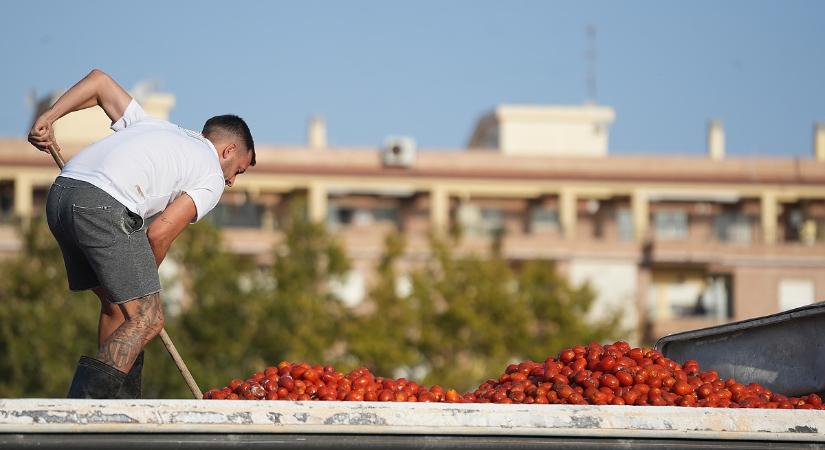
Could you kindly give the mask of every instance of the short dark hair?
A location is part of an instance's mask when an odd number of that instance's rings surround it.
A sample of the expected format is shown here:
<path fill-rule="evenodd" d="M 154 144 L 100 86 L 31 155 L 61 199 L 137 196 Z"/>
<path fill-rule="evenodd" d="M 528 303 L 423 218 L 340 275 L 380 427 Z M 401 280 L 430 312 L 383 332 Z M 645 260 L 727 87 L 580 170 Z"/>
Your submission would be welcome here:
<path fill-rule="evenodd" d="M 242 140 L 248 151 L 252 153 L 251 166 L 256 165 L 256 157 L 253 139 L 249 128 L 244 120 L 236 115 L 227 114 L 223 115 L 215 116 L 207 120 L 204 125 L 202 133 L 204 137 L 211 140 L 212 137 L 216 137 L 221 134 L 228 134 Z"/>

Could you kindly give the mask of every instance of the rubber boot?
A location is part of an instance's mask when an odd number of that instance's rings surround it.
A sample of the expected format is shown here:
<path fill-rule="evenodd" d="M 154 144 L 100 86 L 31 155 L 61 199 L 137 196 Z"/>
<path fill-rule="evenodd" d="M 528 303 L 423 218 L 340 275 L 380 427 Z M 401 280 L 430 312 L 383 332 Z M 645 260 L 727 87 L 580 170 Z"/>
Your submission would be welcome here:
<path fill-rule="evenodd" d="M 136 359 L 131 369 L 125 378 L 117 398 L 122 399 L 140 399 L 142 391 L 142 373 L 144 357 L 144 352 L 142 351 Z"/>
<path fill-rule="evenodd" d="M 117 397 L 126 377 L 126 374 L 113 367 L 93 358 L 82 356 L 79 361 L 67 397 L 71 398 L 94 399 L 112 399 Z"/>

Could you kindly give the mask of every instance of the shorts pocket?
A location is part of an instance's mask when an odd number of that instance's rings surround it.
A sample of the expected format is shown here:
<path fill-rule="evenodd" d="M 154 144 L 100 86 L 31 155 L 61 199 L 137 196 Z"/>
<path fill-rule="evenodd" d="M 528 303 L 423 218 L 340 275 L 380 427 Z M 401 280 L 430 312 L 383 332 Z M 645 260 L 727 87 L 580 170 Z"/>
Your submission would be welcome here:
<path fill-rule="evenodd" d="M 73 204 L 72 208 L 75 238 L 78 244 L 83 247 L 94 248 L 108 247 L 114 244 L 116 238 L 115 233 L 115 224 L 113 217 L 114 210 L 112 206 L 89 207 L 85 207 Z"/>
<path fill-rule="evenodd" d="M 131 235 L 142 230 L 145 222 L 143 218 L 137 214 L 133 213 L 124 207 L 120 219 L 122 225 L 122 229 L 127 235 Z"/>

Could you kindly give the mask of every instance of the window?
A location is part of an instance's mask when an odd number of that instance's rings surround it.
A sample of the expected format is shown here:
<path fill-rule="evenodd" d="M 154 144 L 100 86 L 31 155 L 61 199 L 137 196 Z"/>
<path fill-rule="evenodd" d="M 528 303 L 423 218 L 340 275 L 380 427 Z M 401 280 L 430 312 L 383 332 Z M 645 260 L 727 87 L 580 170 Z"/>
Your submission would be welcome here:
<path fill-rule="evenodd" d="M 630 208 L 619 208 L 616 212 L 616 218 L 619 240 L 624 241 L 634 241 L 634 226 L 632 212 Z"/>
<path fill-rule="evenodd" d="M 345 207 L 330 203 L 327 210 L 327 225 L 332 229 L 351 224 L 353 221 L 353 217 L 355 212 L 354 208 Z"/>
<path fill-rule="evenodd" d="M 374 222 L 374 218 L 372 210 L 363 208 L 356 208 L 354 210 L 352 222 L 354 226 L 366 226 L 371 224 Z"/>
<path fill-rule="evenodd" d="M 481 212 L 478 206 L 468 202 L 464 202 L 458 206 L 456 213 L 456 219 L 463 232 L 469 235 L 477 235 L 482 233 L 481 228 Z"/>
<path fill-rule="evenodd" d="M 697 275 L 687 275 L 666 280 L 654 281 L 649 288 L 649 312 L 651 320 L 669 320 L 692 317 L 700 317 L 724 322 L 732 317 L 731 281 L 729 275 L 719 274 L 708 274 L 707 276 Z"/>
<path fill-rule="evenodd" d="M 733 302 L 731 296 L 732 292 L 730 276 L 721 274 L 710 274 L 707 279 L 705 288 L 703 292 L 700 305 L 701 311 L 704 311 L 705 315 L 714 317 L 721 322 L 726 321 L 733 317 Z"/>
<path fill-rule="evenodd" d="M 0 223 L 8 223 L 12 221 L 14 214 L 14 182 L 10 180 L 0 181 Z"/>
<path fill-rule="evenodd" d="M 804 219 L 804 215 L 799 205 L 789 205 L 783 208 L 783 217 L 782 221 L 784 226 L 784 241 L 789 242 L 800 242 L 800 232 Z"/>
<path fill-rule="evenodd" d="M 504 213 L 502 209 L 496 208 L 481 208 L 481 227 L 484 232 L 492 234 L 500 232 L 504 229 Z"/>
<path fill-rule="evenodd" d="M 744 243 L 752 243 L 752 221 L 750 217 L 744 214 L 737 212 L 725 212 L 714 217 L 713 227 L 715 236 L 717 240 L 725 242 Z"/>
<path fill-rule="evenodd" d="M 378 207 L 373 209 L 373 216 L 376 222 L 390 222 L 394 224 L 398 224 L 398 208 L 392 207 Z"/>
<path fill-rule="evenodd" d="M 225 228 L 262 228 L 264 206 L 251 201 L 247 201 L 239 205 L 228 203 L 219 203 L 210 214 L 206 216 L 212 224 L 218 227 Z"/>
<path fill-rule="evenodd" d="M 379 222 L 390 222 L 394 224 L 398 224 L 398 208 L 391 207 L 362 208 L 347 206 L 341 206 L 330 203 L 327 213 L 327 225 L 333 229 L 343 226 L 367 226 Z"/>
<path fill-rule="evenodd" d="M 462 230 L 469 235 L 478 236 L 493 235 L 501 232 L 504 228 L 504 212 L 501 208 L 481 207 L 476 204 L 465 202 L 459 206 L 456 212 L 456 219 Z"/>
<path fill-rule="evenodd" d="M 544 207 L 535 207 L 530 210 L 530 232 L 555 231 L 559 229 L 559 214 L 557 209 L 552 209 Z"/>
<path fill-rule="evenodd" d="M 679 280 L 669 282 L 664 285 L 665 293 L 670 310 L 671 315 L 677 317 L 682 317 L 700 315 L 705 315 L 704 306 L 702 302 L 702 286 L 699 280 Z"/>
<path fill-rule="evenodd" d="M 688 216 L 686 211 L 680 210 L 663 210 L 654 212 L 654 222 L 656 237 L 660 239 L 666 239 L 670 240 L 685 239 L 688 235 Z"/>

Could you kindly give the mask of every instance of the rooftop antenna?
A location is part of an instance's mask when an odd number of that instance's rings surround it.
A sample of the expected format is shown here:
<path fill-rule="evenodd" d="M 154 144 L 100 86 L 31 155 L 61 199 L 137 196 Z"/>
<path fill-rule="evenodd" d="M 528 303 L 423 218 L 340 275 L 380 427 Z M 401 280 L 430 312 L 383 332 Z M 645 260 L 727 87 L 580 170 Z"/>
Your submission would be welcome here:
<path fill-rule="evenodd" d="M 596 102 L 597 89 L 596 74 L 596 60 L 597 56 L 596 49 L 596 35 L 597 33 L 595 25 L 588 25 L 586 29 L 587 41 L 587 50 L 585 56 L 587 63 L 587 78 L 586 82 L 587 92 L 587 98 L 586 103 L 591 104 L 595 104 Z"/>

